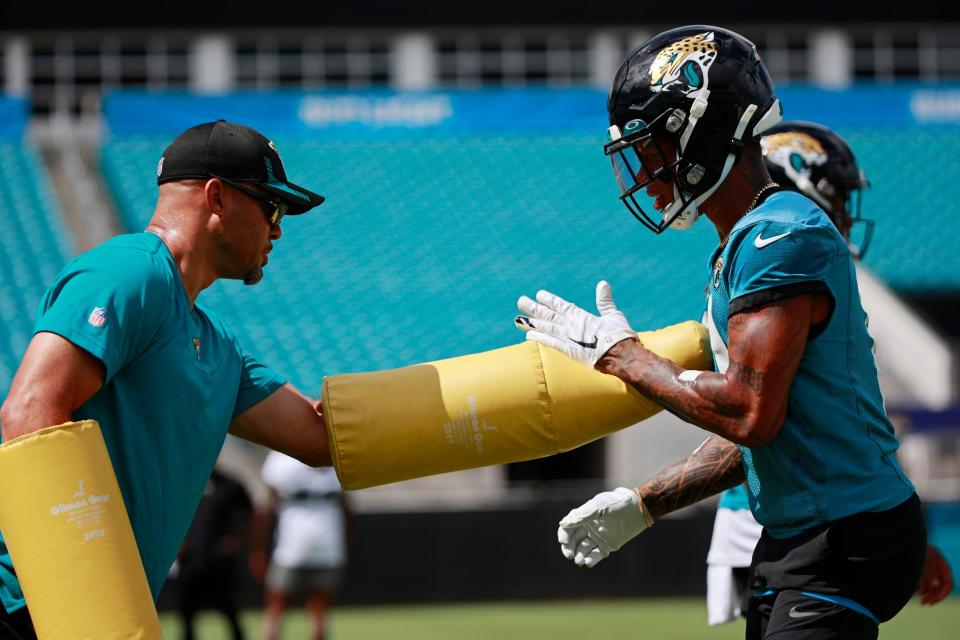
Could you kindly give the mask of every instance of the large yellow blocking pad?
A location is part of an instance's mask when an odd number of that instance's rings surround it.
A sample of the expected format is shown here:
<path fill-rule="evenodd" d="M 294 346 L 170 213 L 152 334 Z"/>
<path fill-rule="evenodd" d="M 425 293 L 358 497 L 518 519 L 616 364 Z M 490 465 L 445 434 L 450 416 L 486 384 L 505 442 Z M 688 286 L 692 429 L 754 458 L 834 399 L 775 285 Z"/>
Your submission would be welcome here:
<path fill-rule="evenodd" d="M 124 504 L 98 422 L 90 420 L 53 426 L 0 445 L 0 525 L 40 640 L 161 639 L 159 621 Z"/>
<path fill-rule="evenodd" d="M 334 464 L 343 487 L 349 491 L 423 476 L 542 457 L 566 451 L 636 423 L 660 411 L 660 407 L 617 378 L 594 371 L 552 349 L 531 341 L 487 352 L 378 372 L 325 377 L 322 396 L 323 412 Z M 702 325 L 692 321 L 637 335 L 646 347 L 686 369 L 712 370 L 708 333 Z"/>

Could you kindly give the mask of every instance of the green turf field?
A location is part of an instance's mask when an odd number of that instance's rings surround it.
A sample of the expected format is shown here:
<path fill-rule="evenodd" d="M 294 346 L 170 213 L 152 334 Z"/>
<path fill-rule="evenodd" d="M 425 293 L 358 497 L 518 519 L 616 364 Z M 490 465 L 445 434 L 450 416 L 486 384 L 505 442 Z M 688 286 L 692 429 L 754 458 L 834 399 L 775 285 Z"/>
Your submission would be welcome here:
<path fill-rule="evenodd" d="M 693 599 L 644 599 L 640 600 L 513 603 L 394 607 L 354 607 L 335 610 L 332 617 L 331 640 L 589 640 L 639 638 L 647 640 L 732 639 L 744 637 L 742 622 L 715 628 L 706 627 L 703 602 Z M 881 626 L 880 638 L 884 640 L 936 640 L 960 637 L 960 597 L 954 597 L 934 607 L 922 607 L 914 601 L 894 620 Z M 226 626 L 215 614 L 204 614 L 198 627 L 200 640 L 229 640 Z M 306 638 L 306 618 L 296 613 L 285 626 L 283 638 L 293 640 Z M 178 621 L 169 614 L 162 617 L 165 638 L 175 640 L 180 637 Z M 251 611 L 243 618 L 251 640 L 258 638 L 260 614 Z"/>

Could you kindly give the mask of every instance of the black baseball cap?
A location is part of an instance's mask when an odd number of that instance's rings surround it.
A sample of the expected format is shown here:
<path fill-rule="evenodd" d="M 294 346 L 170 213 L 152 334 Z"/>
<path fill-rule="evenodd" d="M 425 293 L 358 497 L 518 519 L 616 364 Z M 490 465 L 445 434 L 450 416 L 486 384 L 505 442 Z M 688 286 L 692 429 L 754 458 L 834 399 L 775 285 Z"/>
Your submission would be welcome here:
<path fill-rule="evenodd" d="M 287 215 L 302 214 L 324 202 L 324 197 L 309 191 L 288 181 L 281 158 L 274 144 L 264 136 L 250 127 L 219 120 L 195 126 L 181 133 L 164 151 L 157 168 L 157 185 L 172 181 L 216 177 L 229 181 L 254 184 L 288 205 Z"/>

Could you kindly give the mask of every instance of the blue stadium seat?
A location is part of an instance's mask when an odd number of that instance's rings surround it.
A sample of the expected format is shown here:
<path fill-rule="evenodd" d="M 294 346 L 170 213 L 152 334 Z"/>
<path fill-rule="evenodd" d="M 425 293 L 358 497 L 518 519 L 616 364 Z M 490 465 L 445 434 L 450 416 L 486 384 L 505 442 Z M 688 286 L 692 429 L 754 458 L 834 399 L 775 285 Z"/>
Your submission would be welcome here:
<path fill-rule="evenodd" d="M 0 230 L 0 270 L 4 275 L 0 280 L 0 393 L 5 395 L 20 360 L 30 339 L 40 296 L 74 251 L 67 233 L 63 228 L 56 199 L 49 184 L 39 156 L 34 149 L 20 142 L 0 142 Z"/>
<path fill-rule="evenodd" d="M 910 292 L 953 290 L 960 288 L 960 253 L 957 249 L 960 236 L 960 217 L 957 209 L 960 196 L 960 135 L 955 129 L 907 130 L 888 128 L 842 130 L 873 186 L 864 193 L 863 214 L 877 220 L 873 243 L 865 261 L 889 286 Z"/>
<path fill-rule="evenodd" d="M 700 317 L 708 271 L 706 261 L 717 237 L 709 224 L 702 224 L 685 233 L 670 231 L 656 238 L 634 221 L 616 199 L 616 187 L 598 137 L 578 135 L 479 136 L 474 137 L 352 142 L 300 137 L 276 138 L 292 179 L 324 194 L 328 202 L 310 215 L 286 219 L 263 285 L 250 288 L 236 282 L 218 282 L 201 300 L 224 316 L 247 347 L 308 391 L 316 392 L 324 374 L 386 368 L 508 345 L 522 338 L 511 325 L 517 296 L 543 286 L 591 308 L 594 283 L 604 277 L 614 285 L 617 300 L 639 330 Z M 893 130 L 844 130 L 874 185 L 864 198 L 864 214 L 877 219 L 877 232 L 866 263 L 891 285 L 914 290 L 960 287 L 960 253 L 955 250 L 960 220 L 951 210 L 960 195 L 960 133 L 945 131 L 921 135 Z M 113 138 L 104 149 L 103 166 L 128 229 L 142 230 L 152 211 L 156 195 L 154 170 L 167 137 Z"/>

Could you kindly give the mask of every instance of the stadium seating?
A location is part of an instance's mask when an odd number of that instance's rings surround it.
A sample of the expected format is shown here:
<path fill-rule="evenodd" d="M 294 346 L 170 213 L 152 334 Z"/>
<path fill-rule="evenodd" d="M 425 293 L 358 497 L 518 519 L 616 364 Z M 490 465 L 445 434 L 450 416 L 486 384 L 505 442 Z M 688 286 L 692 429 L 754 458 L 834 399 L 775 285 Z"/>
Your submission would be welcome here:
<path fill-rule="evenodd" d="M 59 209 L 36 150 L 17 141 L 0 141 L 0 268 L 0 359 L 0 397 L 6 393 L 18 363 L 24 352 L 31 336 L 38 302 L 41 294 L 74 252 L 59 213 Z"/>
<path fill-rule="evenodd" d="M 292 179 L 327 196 L 327 203 L 311 215 L 284 221 L 284 237 L 275 247 L 263 286 L 248 288 L 237 282 L 218 283 L 201 299 L 234 326 L 244 344 L 306 389 L 316 391 L 324 374 L 380 369 L 498 347 L 520 339 L 511 323 L 516 296 L 544 286 L 591 308 L 594 283 L 604 277 L 614 285 L 616 298 L 639 330 L 701 316 L 708 259 L 717 238 L 711 226 L 703 223 L 686 233 L 670 231 L 657 238 L 636 223 L 617 200 L 616 186 L 598 136 L 539 132 L 528 135 L 482 134 L 354 141 L 295 134 L 275 138 Z M 909 290 L 954 288 L 960 285 L 960 255 L 953 248 L 960 229 L 960 218 L 950 213 L 960 189 L 953 177 L 960 168 L 960 133 L 944 129 L 921 134 L 900 129 L 849 127 L 843 130 L 875 186 L 865 194 L 863 213 L 877 220 L 875 238 L 866 263 L 891 285 Z M 155 165 L 170 136 L 114 136 L 104 148 L 103 167 L 128 229 L 143 229 L 156 198 Z"/>
<path fill-rule="evenodd" d="M 960 286 L 960 254 L 957 250 L 960 227 L 957 205 L 960 199 L 960 132 L 950 128 L 918 129 L 875 128 L 840 129 L 855 152 L 872 186 L 864 194 L 862 215 L 876 219 L 876 232 L 865 262 L 889 285 L 904 292 L 955 290 Z"/>

